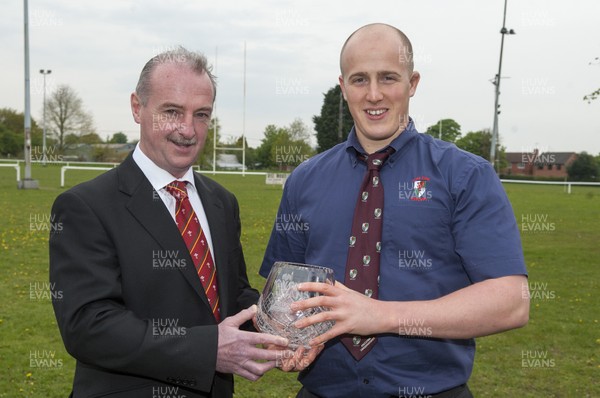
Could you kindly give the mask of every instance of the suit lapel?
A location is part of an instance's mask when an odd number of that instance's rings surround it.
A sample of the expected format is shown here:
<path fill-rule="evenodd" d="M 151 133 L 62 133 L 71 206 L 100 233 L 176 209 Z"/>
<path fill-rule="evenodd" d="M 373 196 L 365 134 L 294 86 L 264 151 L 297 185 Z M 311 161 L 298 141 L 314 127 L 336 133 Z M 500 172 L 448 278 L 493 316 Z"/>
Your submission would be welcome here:
<path fill-rule="evenodd" d="M 183 274 L 185 278 L 210 311 L 210 306 L 197 274 L 190 255 L 177 227 L 162 200 L 154 190 L 150 183 L 130 155 L 118 168 L 120 191 L 132 196 L 126 206 L 134 217 L 158 243 L 163 250 L 177 250 L 187 261 L 188 266 L 178 268 Z"/>
<path fill-rule="evenodd" d="M 229 304 L 228 299 L 229 295 L 227 289 L 228 284 L 225 282 L 230 279 L 229 270 L 227 263 L 227 237 L 224 223 L 226 219 L 224 205 L 204 182 L 200 176 L 195 173 L 195 184 L 206 215 L 210 230 L 213 249 L 213 257 L 217 272 L 218 289 L 222 319 L 229 315 L 226 311 Z"/>

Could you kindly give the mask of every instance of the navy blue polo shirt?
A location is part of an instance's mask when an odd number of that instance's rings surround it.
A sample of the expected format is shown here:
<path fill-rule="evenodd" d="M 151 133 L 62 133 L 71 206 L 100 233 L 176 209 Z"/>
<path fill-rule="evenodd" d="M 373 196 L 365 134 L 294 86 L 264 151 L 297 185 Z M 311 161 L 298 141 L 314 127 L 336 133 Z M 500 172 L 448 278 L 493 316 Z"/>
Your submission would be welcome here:
<path fill-rule="evenodd" d="M 391 144 L 395 150 L 379 172 L 385 193 L 384 200 L 379 300 L 403 301 L 436 299 L 467 286 L 487 279 L 526 273 L 519 233 L 513 211 L 501 184 L 490 164 L 481 158 L 459 149 L 454 145 L 417 132 L 412 122 Z M 325 266 L 333 269 L 337 279 L 343 283 L 354 208 L 367 165 L 357 160 L 356 151 L 363 152 L 353 128 L 346 141 L 308 160 L 297 167 L 287 180 L 275 223 L 260 271 L 266 277 L 274 261 L 290 261 Z M 324 397 L 387 397 L 391 395 L 422 395 L 438 393 L 467 382 L 472 370 L 476 344 L 473 339 L 447 339 L 407 337 L 402 330 L 422 327 L 418 320 L 399 321 L 399 334 L 379 335 L 377 345 L 358 363 L 337 339 L 328 342 L 325 349 L 311 366 L 300 374 L 299 379 L 310 392 Z"/>

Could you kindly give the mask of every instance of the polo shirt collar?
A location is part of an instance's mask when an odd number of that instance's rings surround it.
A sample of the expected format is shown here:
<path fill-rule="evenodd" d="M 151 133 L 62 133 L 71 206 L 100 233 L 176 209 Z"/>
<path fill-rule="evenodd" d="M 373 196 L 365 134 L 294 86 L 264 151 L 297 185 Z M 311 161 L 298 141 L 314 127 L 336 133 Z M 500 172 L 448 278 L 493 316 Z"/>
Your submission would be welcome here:
<path fill-rule="evenodd" d="M 413 119 L 409 117 L 409 123 L 401 134 L 390 143 L 390 147 L 394 148 L 395 152 L 390 156 L 386 163 L 392 167 L 398 157 L 402 151 L 413 138 L 415 138 L 418 133 L 414 125 Z M 358 163 L 357 153 L 365 153 L 365 152 L 358 140 L 354 125 L 349 134 L 345 145 L 352 167 L 355 167 Z"/>

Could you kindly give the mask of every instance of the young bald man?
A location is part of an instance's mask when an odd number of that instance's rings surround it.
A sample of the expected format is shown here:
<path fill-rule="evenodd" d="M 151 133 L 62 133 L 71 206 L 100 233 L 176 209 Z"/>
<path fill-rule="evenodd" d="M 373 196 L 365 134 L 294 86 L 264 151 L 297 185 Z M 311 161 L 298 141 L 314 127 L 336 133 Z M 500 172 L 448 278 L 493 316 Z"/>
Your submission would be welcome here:
<path fill-rule="evenodd" d="M 371 24 L 358 29 L 346 40 L 340 55 L 341 74 L 339 82 L 355 123 L 347 140 L 301 164 L 287 180 L 277 217 L 292 215 L 309 227 L 302 231 L 274 227 L 260 272 L 266 277 L 273 262 L 282 260 L 333 267 L 337 281 L 335 286 L 315 283 L 303 283 L 299 289 L 318 292 L 323 295 L 292 304 L 292 311 L 322 305 L 332 310 L 298 321 L 296 326 L 303 327 L 326 320 L 334 320 L 336 326 L 310 343 L 316 346 L 325 342 L 325 348 L 313 363 L 299 374 L 303 387 L 297 397 L 471 397 L 467 382 L 472 370 L 475 351 L 474 338 L 524 326 L 528 320 L 529 308 L 526 269 L 514 213 L 499 180 L 488 162 L 453 145 L 418 133 L 409 114 L 409 101 L 416 91 L 421 76 L 413 68 L 412 47 L 408 38 L 396 28 L 385 24 Z"/>

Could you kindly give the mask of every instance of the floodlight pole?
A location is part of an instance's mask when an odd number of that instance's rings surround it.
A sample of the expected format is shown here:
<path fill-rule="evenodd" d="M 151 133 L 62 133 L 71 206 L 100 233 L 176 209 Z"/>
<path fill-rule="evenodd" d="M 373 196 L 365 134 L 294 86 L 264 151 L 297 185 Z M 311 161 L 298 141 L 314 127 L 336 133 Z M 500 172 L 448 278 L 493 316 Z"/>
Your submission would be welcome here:
<path fill-rule="evenodd" d="M 496 148 L 499 137 L 498 127 L 499 103 L 500 88 L 501 74 L 503 54 L 504 38 L 506 34 L 516 34 L 513 29 L 508 30 L 505 26 L 507 6 L 507 0 L 505 0 L 504 5 L 503 24 L 500 31 L 501 35 L 501 42 L 499 62 L 498 72 L 495 77 L 493 83 L 495 86 L 495 96 L 494 117 L 490 151 L 490 162 L 497 172 L 496 152 Z"/>
<path fill-rule="evenodd" d="M 25 169 L 24 178 L 18 182 L 18 189 L 38 189 L 38 181 L 31 179 L 31 126 L 30 103 L 30 85 L 29 62 L 29 43 L 28 20 L 28 0 L 24 0 L 24 73 L 25 83 L 24 87 L 25 93 L 24 129 L 24 151 Z"/>

